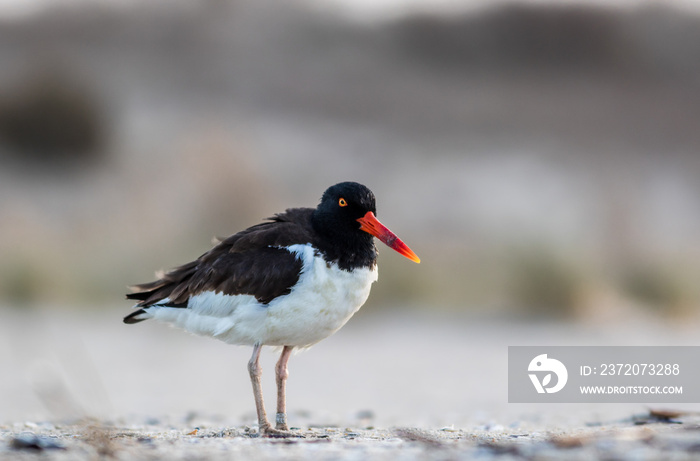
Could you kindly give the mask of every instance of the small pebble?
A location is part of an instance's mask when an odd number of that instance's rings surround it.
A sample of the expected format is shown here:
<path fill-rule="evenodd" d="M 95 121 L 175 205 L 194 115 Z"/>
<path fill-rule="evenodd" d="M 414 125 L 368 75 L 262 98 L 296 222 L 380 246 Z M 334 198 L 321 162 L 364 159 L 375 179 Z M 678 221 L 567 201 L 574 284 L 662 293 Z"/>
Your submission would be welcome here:
<path fill-rule="evenodd" d="M 10 446 L 14 449 L 21 450 L 26 449 L 40 451 L 47 449 L 65 449 L 65 447 L 56 439 L 52 437 L 38 436 L 31 432 L 24 432 L 11 439 Z"/>

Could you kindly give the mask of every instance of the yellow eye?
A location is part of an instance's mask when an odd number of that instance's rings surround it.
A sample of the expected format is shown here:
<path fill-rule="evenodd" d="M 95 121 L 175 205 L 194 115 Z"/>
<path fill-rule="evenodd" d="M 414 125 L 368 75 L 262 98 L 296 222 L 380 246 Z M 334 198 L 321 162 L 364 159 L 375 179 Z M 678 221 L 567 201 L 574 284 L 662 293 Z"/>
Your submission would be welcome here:
<path fill-rule="evenodd" d="M 348 205 L 347 201 L 343 198 L 340 198 L 339 201 L 339 206 L 344 207 Z"/>

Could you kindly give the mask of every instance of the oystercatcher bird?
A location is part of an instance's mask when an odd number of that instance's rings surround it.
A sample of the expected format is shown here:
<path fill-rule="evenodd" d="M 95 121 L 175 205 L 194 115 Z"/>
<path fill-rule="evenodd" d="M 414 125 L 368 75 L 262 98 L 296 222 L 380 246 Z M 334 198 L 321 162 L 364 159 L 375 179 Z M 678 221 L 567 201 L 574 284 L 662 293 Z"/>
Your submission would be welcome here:
<path fill-rule="evenodd" d="M 333 334 L 366 302 L 372 283 L 377 280 L 377 251 L 373 237 L 415 262 L 421 262 L 416 254 L 376 218 L 375 196 L 367 187 L 355 182 L 342 182 L 325 190 L 318 208 L 292 208 L 223 240 L 196 260 L 158 276 L 156 281 L 134 286 L 126 298 L 137 300 L 136 310 L 124 318 L 124 323 L 131 324 L 152 318 L 166 322 L 195 334 L 213 337 L 230 344 L 254 346 L 248 369 L 252 383 L 260 431 L 263 435 L 281 437 L 294 435 L 288 428 L 286 414 L 286 382 L 288 375 L 287 362 L 294 348 L 306 348 Z M 283 347 L 276 366 L 277 398 L 276 427 L 272 427 L 266 415 L 261 388 L 261 370 L 259 359 L 262 346 Z"/>

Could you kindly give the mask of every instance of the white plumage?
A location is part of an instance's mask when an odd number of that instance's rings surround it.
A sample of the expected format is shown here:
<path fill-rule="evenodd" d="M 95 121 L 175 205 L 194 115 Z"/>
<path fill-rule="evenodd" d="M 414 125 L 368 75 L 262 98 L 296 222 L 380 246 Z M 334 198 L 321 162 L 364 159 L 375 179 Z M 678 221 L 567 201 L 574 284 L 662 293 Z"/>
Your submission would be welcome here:
<path fill-rule="evenodd" d="M 230 344 L 243 345 L 261 344 L 275 346 L 308 347 L 331 335 L 341 328 L 365 302 L 369 296 L 371 285 L 378 277 L 376 265 L 371 268 L 357 268 L 352 271 L 343 270 L 333 263 L 327 263 L 310 244 L 296 244 L 284 248 L 302 261 L 302 271 L 298 281 L 287 295 L 279 296 L 266 305 L 259 303 L 253 295 L 229 295 L 207 291 L 191 297 L 187 308 L 173 308 L 158 306 L 169 303 L 168 298 L 144 310 L 148 316 L 198 335 L 211 336 Z"/>

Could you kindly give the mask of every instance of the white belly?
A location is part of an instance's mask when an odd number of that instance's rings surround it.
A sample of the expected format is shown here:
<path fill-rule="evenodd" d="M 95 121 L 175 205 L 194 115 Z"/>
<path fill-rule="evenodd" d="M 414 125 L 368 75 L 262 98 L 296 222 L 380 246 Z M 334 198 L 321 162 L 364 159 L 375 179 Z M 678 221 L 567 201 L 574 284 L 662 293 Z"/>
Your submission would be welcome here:
<path fill-rule="evenodd" d="M 369 295 L 371 284 L 377 280 L 376 266 L 372 269 L 356 269 L 351 272 L 340 269 L 334 264 L 329 266 L 321 256 L 315 256 L 313 248 L 309 245 L 294 245 L 287 248 L 290 252 L 296 253 L 303 263 L 300 279 L 289 294 L 276 298 L 267 305 L 262 305 L 251 295 L 226 295 L 219 293 L 208 292 L 192 297 L 188 308 L 177 308 L 153 307 L 148 310 L 155 318 L 167 322 L 195 334 L 215 337 L 230 344 L 251 345 L 258 343 L 266 345 L 303 347 L 312 345 L 329 336 L 341 328 L 364 303 Z"/>

